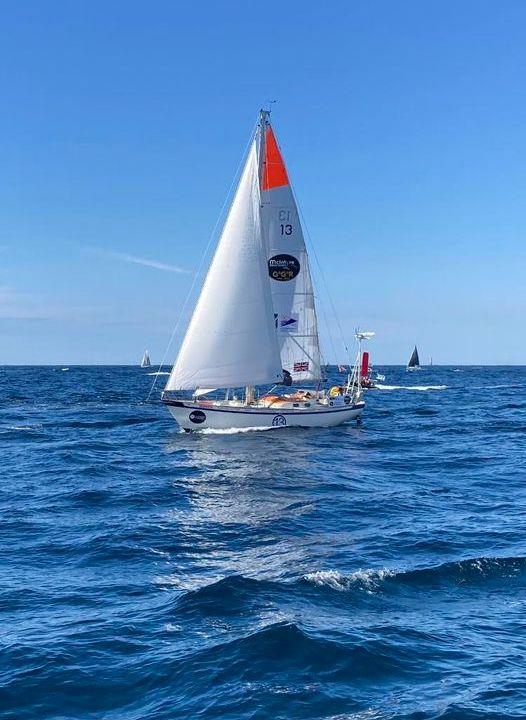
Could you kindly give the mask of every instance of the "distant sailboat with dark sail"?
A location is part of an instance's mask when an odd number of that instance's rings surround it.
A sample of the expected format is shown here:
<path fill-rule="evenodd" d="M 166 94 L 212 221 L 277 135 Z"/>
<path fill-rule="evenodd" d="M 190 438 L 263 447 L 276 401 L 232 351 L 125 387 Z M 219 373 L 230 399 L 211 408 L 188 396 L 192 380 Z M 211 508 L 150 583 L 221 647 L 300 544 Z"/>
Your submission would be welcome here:
<path fill-rule="evenodd" d="M 151 367 L 151 363 L 149 354 L 148 350 L 145 350 L 141 363 L 141 368 L 147 368 Z"/>
<path fill-rule="evenodd" d="M 416 345 L 415 345 L 414 349 L 410 358 L 407 365 L 406 370 L 408 371 L 421 370 L 418 352 Z"/>

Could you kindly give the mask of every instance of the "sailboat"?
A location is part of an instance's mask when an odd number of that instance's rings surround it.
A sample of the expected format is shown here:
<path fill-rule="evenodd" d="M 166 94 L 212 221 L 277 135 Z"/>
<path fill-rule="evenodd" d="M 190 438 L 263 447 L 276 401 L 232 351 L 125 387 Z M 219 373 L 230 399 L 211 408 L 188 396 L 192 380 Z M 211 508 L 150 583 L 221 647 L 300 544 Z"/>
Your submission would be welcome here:
<path fill-rule="evenodd" d="M 416 344 L 407 365 L 406 370 L 409 371 L 421 370 L 418 352 Z"/>
<path fill-rule="evenodd" d="M 355 383 L 359 364 L 341 388 L 322 389 L 323 372 L 314 295 L 308 256 L 298 211 L 287 170 L 270 121 L 270 111 L 262 110 L 229 213 L 176 360 L 161 399 L 183 430 L 244 428 L 329 427 L 359 417 L 364 408 L 361 385 Z M 260 395 L 256 386 L 273 386 Z M 302 387 L 301 383 L 311 383 L 314 387 Z"/>
<path fill-rule="evenodd" d="M 141 363 L 140 367 L 143 368 L 147 368 L 151 367 L 151 363 L 149 354 L 148 350 L 145 350 Z"/>

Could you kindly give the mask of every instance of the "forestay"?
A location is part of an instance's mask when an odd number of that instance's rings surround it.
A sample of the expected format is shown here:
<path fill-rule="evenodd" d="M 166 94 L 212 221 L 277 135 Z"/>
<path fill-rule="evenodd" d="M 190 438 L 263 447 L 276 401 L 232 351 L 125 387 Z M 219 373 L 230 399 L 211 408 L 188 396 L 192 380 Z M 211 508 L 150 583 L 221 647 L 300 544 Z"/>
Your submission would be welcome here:
<path fill-rule="evenodd" d="M 279 382 L 282 378 L 280 354 L 275 328 L 273 307 L 266 260 L 266 253 L 261 231 L 259 173 L 257 147 L 253 141 L 227 220 L 184 340 L 166 387 L 167 391 L 201 388 L 235 387 Z"/>
<path fill-rule="evenodd" d="M 284 162 L 273 131 L 267 120 L 263 119 L 265 127 L 263 138 L 263 161 L 261 166 L 262 220 L 264 233 L 268 246 L 268 271 L 270 278 L 275 321 L 280 349 L 282 367 L 289 372 L 295 381 L 312 381 L 321 379 L 321 362 L 313 288 L 306 248 L 298 211 Z"/>

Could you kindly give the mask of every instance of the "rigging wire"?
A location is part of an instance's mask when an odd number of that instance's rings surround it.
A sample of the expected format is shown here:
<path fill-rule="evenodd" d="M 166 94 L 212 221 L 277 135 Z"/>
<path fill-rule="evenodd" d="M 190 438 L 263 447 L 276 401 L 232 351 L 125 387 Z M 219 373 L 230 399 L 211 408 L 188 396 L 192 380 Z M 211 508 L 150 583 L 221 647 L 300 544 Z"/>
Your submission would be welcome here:
<path fill-rule="evenodd" d="M 310 233 L 301 207 L 296 196 L 292 183 L 290 186 L 298 211 L 301 221 L 302 226 L 308 239 L 309 245 L 312 250 L 318 270 L 319 275 L 322 280 L 340 336 L 340 339 L 347 355 L 348 362 L 352 364 L 351 354 L 348 347 L 340 321 L 326 278 Z M 326 318 L 325 310 L 322 303 L 320 303 L 328 331 L 330 341 L 333 352 L 335 352 L 334 342 L 330 328 Z"/>
<path fill-rule="evenodd" d="M 225 210 L 228 203 L 232 196 L 232 192 L 248 153 L 249 147 L 253 140 L 257 128 L 258 122 L 253 127 L 248 141 L 245 146 L 244 151 L 224 200 L 219 214 L 211 232 L 195 273 L 189 290 L 182 305 L 181 310 L 173 328 L 168 344 L 165 350 L 158 370 L 155 376 L 145 402 L 148 402 L 155 388 L 159 375 L 162 370 L 180 324 L 194 289 L 201 274 L 212 243 L 216 235 L 217 229 L 221 220 L 224 216 Z"/>
<path fill-rule="evenodd" d="M 314 255 L 318 269 L 324 285 L 331 308 L 340 335 L 340 339 L 346 352 L 348 361 L 352 362 L 351 354 L 348 346 L 345 337 L 338 313 L 337 312 L 332 296 L 330 292 L 327 280 L 309 232 L 305 222 L 304 216 L 300 208 L 299 210 L 303 225 L 305 228 L 309 243 Z"/>

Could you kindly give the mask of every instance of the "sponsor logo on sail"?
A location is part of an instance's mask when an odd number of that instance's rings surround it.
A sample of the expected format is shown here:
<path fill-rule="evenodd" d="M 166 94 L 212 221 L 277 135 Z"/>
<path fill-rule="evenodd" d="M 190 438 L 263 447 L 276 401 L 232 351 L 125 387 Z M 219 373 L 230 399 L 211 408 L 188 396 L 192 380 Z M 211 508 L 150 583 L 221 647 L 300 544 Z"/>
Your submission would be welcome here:
<path fill-rule="evenodd" d="M 295 314 L 289 315 L 278 315 L 276 312 L 274 315 L 275 325 L 276 329 L 278 329 L 283 332 L 291 332 L 297 328 L 299 319 L 299 315 Z"/>
<path fill-rule="evenodd" d="M 206 415 L 203 411 L 199 410 L 194 410 L 189 414 L 189 418 L 192 423 L 199 424 L 203 423 L 206 419 Z"/>
<path fill-rule="evenodd" d="M 272 421 L 272 426 L 275 427 L 281 427 L 286 426 L 287 422 L 286 417 L 283 415 L 275 415 Z"/>
<path fill-rule="evenodd" d="M 288 281 L 294 279 L 298 274 L 300 270 L 300 264 L 297 258 L 291 255 L 285 254 L 278 254 L 268 260 L 268 264 L 269 276 L 276 281 Z"/>

